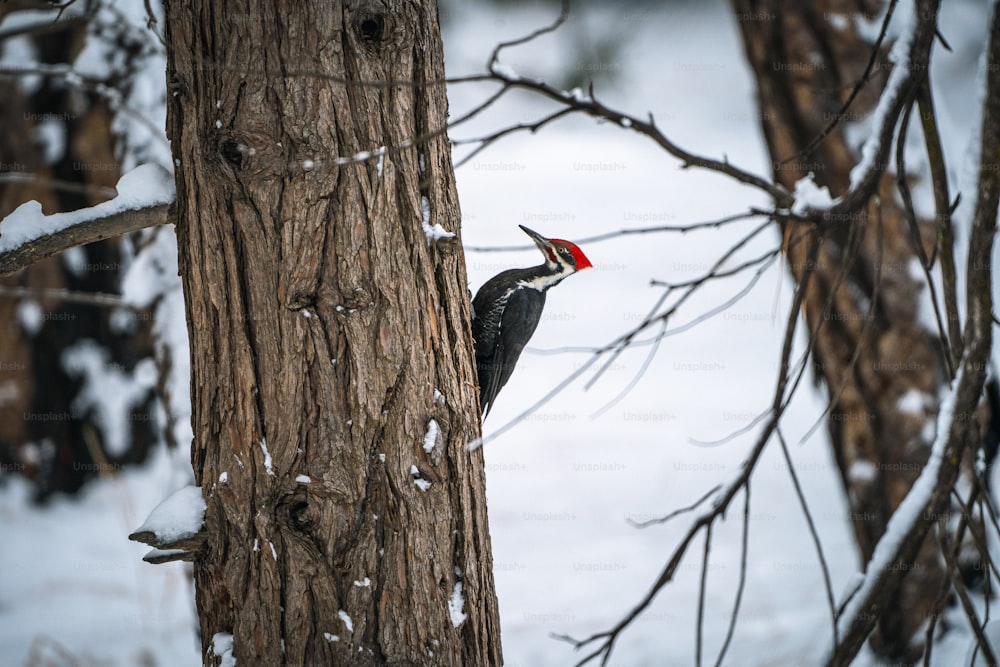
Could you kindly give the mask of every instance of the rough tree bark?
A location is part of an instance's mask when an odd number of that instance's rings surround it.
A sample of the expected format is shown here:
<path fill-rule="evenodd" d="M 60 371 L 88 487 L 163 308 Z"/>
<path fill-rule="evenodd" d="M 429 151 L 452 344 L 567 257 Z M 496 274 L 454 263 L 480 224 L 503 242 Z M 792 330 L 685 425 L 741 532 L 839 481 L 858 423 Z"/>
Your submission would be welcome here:
<path fill-rule="evenodd" d="M 169 126 L 176 166 L 179 249 L 192 352 L 193 468 L 206 500 L 207 547 L 194 564 L 205 664 L 219 664 L 211 643 L 218 632 L 232 634 L 236 664 L 498 665 L 501 659 L 481 452 L 469 453 L 463 446 L 480 435 L 464 261 L 459 238 L 429 242 L 422 229 L 422 214 L 458 235 L 460 218 L 447 136 L 442 132 L 447 116 L 442 52 L 436 2 L 281 3 L 259 0 L 225 7 L 209 0 L 167 3 Z M 343 163 L 341 158 L 387 146 L 385 157 Z"/>
<path fill-rule="evenodd" d="M 868 561 L 890 518 L 927 462 L 930 444 L 925 426 L 938 410 L 939 389 L 948 376 L 949 353 L 936 333 L 928 330 L 919 315 L 923 286 L 912 268 L 919 267 L 919 252 L 898 195 L 894 173 L 885 173 L 876 191 L 859 212 L 823 230 L 805 224 L 787 223 L 784 228 L 789 269 L 797 281 L 804 274 L 809 246 L 822 244 L 803 307 L 803 317 L 815 335 L 814 361 L 818 379 L 825 385 L 833 403 L 828 421 L 831 443 L 850 506 L 850 516 L 863 564 Z M 758 88 L 760 117 L 776 181 L 790 189 L 809 173 L 836 198 L 847 191 L 858 154 L 845 135 L 845 126 L 868 119 L 891 71 L 886 47 L 878 55 L 874 73 L 836 129 L 809 153 L 799 154 L 831 123 L 863 74 L 873 47 L 856 29 L 860 5 L 834 0 L 801 3 L 794 0 L 732 1 Z M 929 538 L 871 639 L 873 648 L 884 657 L 910 662 L 922 655 L 922 627 L 933 610 L 945 577 L 937 543 Z M 931 257 L 936 235 L 934 220 L 917 220 L 924 254 Z M 915 413 L 903 397 L 919 396 L 924 406 Z M 878 8 L 870 5 L 864 18 L 871 19 Z M 919 16 L 919 20 L 933 20 L 933 11 Z M 964 563 L 971 573 L 980 563 Z M 961 344 L 957 332 L 951 346 Z"/>

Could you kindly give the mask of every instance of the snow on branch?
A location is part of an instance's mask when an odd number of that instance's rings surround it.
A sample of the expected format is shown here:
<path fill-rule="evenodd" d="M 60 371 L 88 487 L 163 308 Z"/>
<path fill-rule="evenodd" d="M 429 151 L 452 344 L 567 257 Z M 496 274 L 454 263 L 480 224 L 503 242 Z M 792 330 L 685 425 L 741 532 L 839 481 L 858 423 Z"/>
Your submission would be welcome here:
<path fill-rule="evenodd" d="M 873 112 L 873 131 L 861 148 L 861 158 L 850 174 L 850 186 L 846 194 L 826 206 L 818 207 L 807 204 L 799 214 L 803 217 L 826 223 L 835 223 L 844 219 L 844 214 L 857 210 L 867 202 L 878 186 L 879 179 L 886 169 L 896 127 L 904 110 L 914 102 L 919 88 L 926 79 L 932 46 L 936 35 L 939 0 L 918 0 L 915 7 L 900 8 L 904 24 L 900 35 L 890 52 L 889 59 L 894 65 L 885 87 Z"/>
<path fill-rule="evenodd" d="M 965 450 L 978 442 L 979 435 L 969 416 L 974 415 L 982 393 L 992 345 L 992 253 L 997 227 L 997 211 L 1000 198 L 1000 180 L 989 157 L 1000 140 L 1000 7 L 994 5 L 988 52 L 985 100 L 980 141 L 980 171 L 976 205 L 968 242 L 968 263 L 967 319 L 963 336 L 965 347 L 957 378 L 952 383 L 952 391 L 942 404 L 938 420 L 938 430 L 927 465 L 890 521 L 886 531 L 873 552 L 864 580 L 848 602 L 837 623 L 842 638 L 827 652 L 826 664 L 840 666 L 851 662 L 898 589 L 907 570 L 904 565 L 912 562 L 937 516 L 947 507 Z"/>
<path fill-rule="evenodd" d="M 196 486 L 185 486 L 172 494 L 155 508 L 140 527 L 128 536 L 130 540 L 140 542 L 155 547 L 142 559 L 155 564 L 178 560 L 193 560 L 204 548 L 205 539 L 203 524 L 206 505 L 201 488 Z"/>
<path fill-rule="evenodd" d="M 941 405 L 937 420 L 937 432 L 928 461 L 916 482 L 890 519 L 885 532 L 877 544 L 867 565 L 864 578 L 859 587 L 851 593 L 837 621 L 838 636 L 849 636 L 861 615 L 866 614 L 879 587 L 884 586 L 884 581 L 892 572 L 905 571 L 905 568 L 894 567 L 897 563 L 912 560 L 902 557 L 904 546 L 914 533 L 922 516 L 932 516 L 930 509 L 939 485 L 943 459 L 951 436 L 957 397 L 957 388 L 963 384 L 964 374 L 960 373 L 952 385 L 952 389 Z M 833 656 L 841 646 L 835 646 L 827 654 Z M 832 657 L 825 662 L 836 664 Z"/>
<path fill-rule="evenodd" d="M 170 219 L 169 210 L 175 196 L 172 176 L 156 164 L 146 164 L 136 168 L 121 177 L 116 187 L 117 197 L 96 206 L 69 212 L 44 215 L 39 201 L 30 201 L 22 204 L 0 222 L 0 276 L 12 274 L 35 262 L 69 248 L 119 236 L 125 233 L 149 227 L 166 224 Z"/>

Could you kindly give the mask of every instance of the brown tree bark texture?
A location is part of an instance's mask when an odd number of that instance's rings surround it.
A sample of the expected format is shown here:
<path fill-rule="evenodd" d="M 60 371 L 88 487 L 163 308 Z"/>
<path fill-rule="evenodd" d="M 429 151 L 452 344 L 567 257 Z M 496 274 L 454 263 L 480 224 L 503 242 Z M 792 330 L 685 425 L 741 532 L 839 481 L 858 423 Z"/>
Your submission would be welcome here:
<path fill-rule="evenodd" d="M 170 102 L 167 128 L 176 160 L 178 235 L 192 352 L 193 467 L 206 499 L 207 553 L 195 563 L 198 608 L 205 651 L 217 632 L 233 633 L 236 664 L 397 665 L 498 665 L 501 659 L 481 452 L 468 453 L 464 445 L 480 435 L 464 260 L 459 239 L 428 242 L 420 224 L 424 199 L 433 222 L 459 234 L 460 216 L 449 145 L 442 131 L 448 117 L 436 2 L 249 2 L 223 5 L 207 0 L 167 3 Z M 455 628 L 448 603 L 460 581 L 466 619 Z M 384 158 L 338 165 L 336 159 L 388 145 Z M 431 418 L 441 429 L 430 453 L 423 447 Z"/>
<path fill-rule="evenodd" d="M 874 198 L 858 213 L 822 234 L 808 224 L 787 223 L 784 229 L 789 269 L 797 282 L 804 276 L 810 243 L 822 243 L 803 307 L 803 317 L 815 334 L 814 369 L 833 400 L 828 425 L 833 450 L 850 507 L 850 517 L 863 563 L 867 563 L 891 516 L 920 473 L 930 451 L 924 425 L 936 413 L 938 392 L 946 376 L 941 340 L 924 326 L 918 312 L 925 288 L 912 273 L 916 253 L 892 174 L 885 174 L 879 184 L 880 212 Z M 863 120 L 872 111 L 891 71 L 885 52 L 880 55 L 872 77 L 835 131 L 810 154 L 797 156 L 832 121 L 863 74 L 873 46 L 855 30 L 859 4 L 835 0 L 801 3 L 796 0 L 733 1 L 749 62 L 756 78 L 761 125 L 773 165 L 773 177 L 788 189 L 809 173 L 835 197 L 845 194 L 858 155 L 843 133 L 846 126 Z M 912 661 L 922 653 L 922 629 L 940 592 L 944 575 L 936 542 L 927 539 L 918 558 L 872 637 L 873 647 L 882 655 Z M 914 414 L 900 408 L 900 399 L 911 391 L 928 398 L 927 414 Z M 935 232 L 932 223 L 921 221 L 922 243 L 930 256 Z M 857 241 L 858 252 L 853 258 L 847 249 Z"/>

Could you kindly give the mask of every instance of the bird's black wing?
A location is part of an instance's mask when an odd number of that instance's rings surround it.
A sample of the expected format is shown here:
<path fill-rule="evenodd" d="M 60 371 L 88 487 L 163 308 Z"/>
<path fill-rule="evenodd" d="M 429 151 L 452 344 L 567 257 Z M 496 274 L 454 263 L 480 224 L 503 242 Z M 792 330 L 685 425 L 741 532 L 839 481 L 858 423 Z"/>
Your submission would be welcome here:
<path fill-rule="evenodd" d="M 509 297 L 501 319 L 497 342 L 491 360 L 480 360 L 480 402 L 484 415 L 488 414 L 497 395 L 509 379 L 524 347 L 532 335 L 538 324 L 545 304 L 545 293 L 531 288 L 516 289 Z M 484 368 L 481 363 L 485 361 L 488 366 Z"/>

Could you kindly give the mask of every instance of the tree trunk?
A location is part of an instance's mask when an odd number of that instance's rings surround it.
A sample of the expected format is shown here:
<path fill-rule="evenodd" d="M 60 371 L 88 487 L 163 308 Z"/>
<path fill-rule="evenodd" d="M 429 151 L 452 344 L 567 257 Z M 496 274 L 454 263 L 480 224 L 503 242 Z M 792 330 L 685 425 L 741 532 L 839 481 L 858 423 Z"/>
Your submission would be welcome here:
<path fill-rule="evenodd" d="M 927 329 L 919 315 L 923 285 L 913 272 L 920 259 L 891 173 L 885 174 L 878 185 L 878 197 L 870 199 L 858 214 L 825 230 L 791 222 L 784 227 L 788 266 L 796 281 L 813 268 L 802 313 L 814 337 L 814 366 L 832 401 L 827 427 L 850 508 L 850 517 L 863 563 L 867 563 L 890 518 L 924 467 L 929 453 L 927 422 L 937 414 L 939 389 L 948 376 L 946 353 L 939 335 Z M 790 189 L 809 173 L 836 198 L 848 190 L 851 169 L 858 163 L 856 148 L 844 135 L 847 126 L 869 118 L 891 70 L 885 49 L 880 53 L 872 77 L 833 132 L 808 153 L 800 154 L 833 120 L 863 74 L 873 46 L 856 31 L 858 6 L 831 0 L 803 3 L 793 0 L 734 0 L 733 4 L 758 87 L 760 118 L 777 182 Z M 923 628 L 941 591 L 945 575 L 936 541 L 929 538 L 871 639 L 874 650 L 889 659 L 915 661 L 922 652 Z M 918 221 L 924 253 L 930 257 L 935 239 L 934 221 Z M 809 263 L 809 248 L 820 244 L 816 264 Z"/>
<path fill-rule="evenodd" d="M 207 549 L 194 566 L 205 664 L 217 664 L 228 633 L 237 664 L 398 665 L 500 665 L 499 625 L 487 522 L 482 454 L 464 448 L 480 434 L 464 260 L 459 238 L 429 242 L 422 229 L 422 215 L 458 235 L 460 216 L 447 135 L 443 58 L 435 2 L 274 3 L 264 0 L 226 8 L 208 0 L 167 3 L 169 130 L 176 166 L 179 251 L 192 353 L 193 468 L 206 500 Z M 386 145 L 385 156 L 344 160 Z"/>

